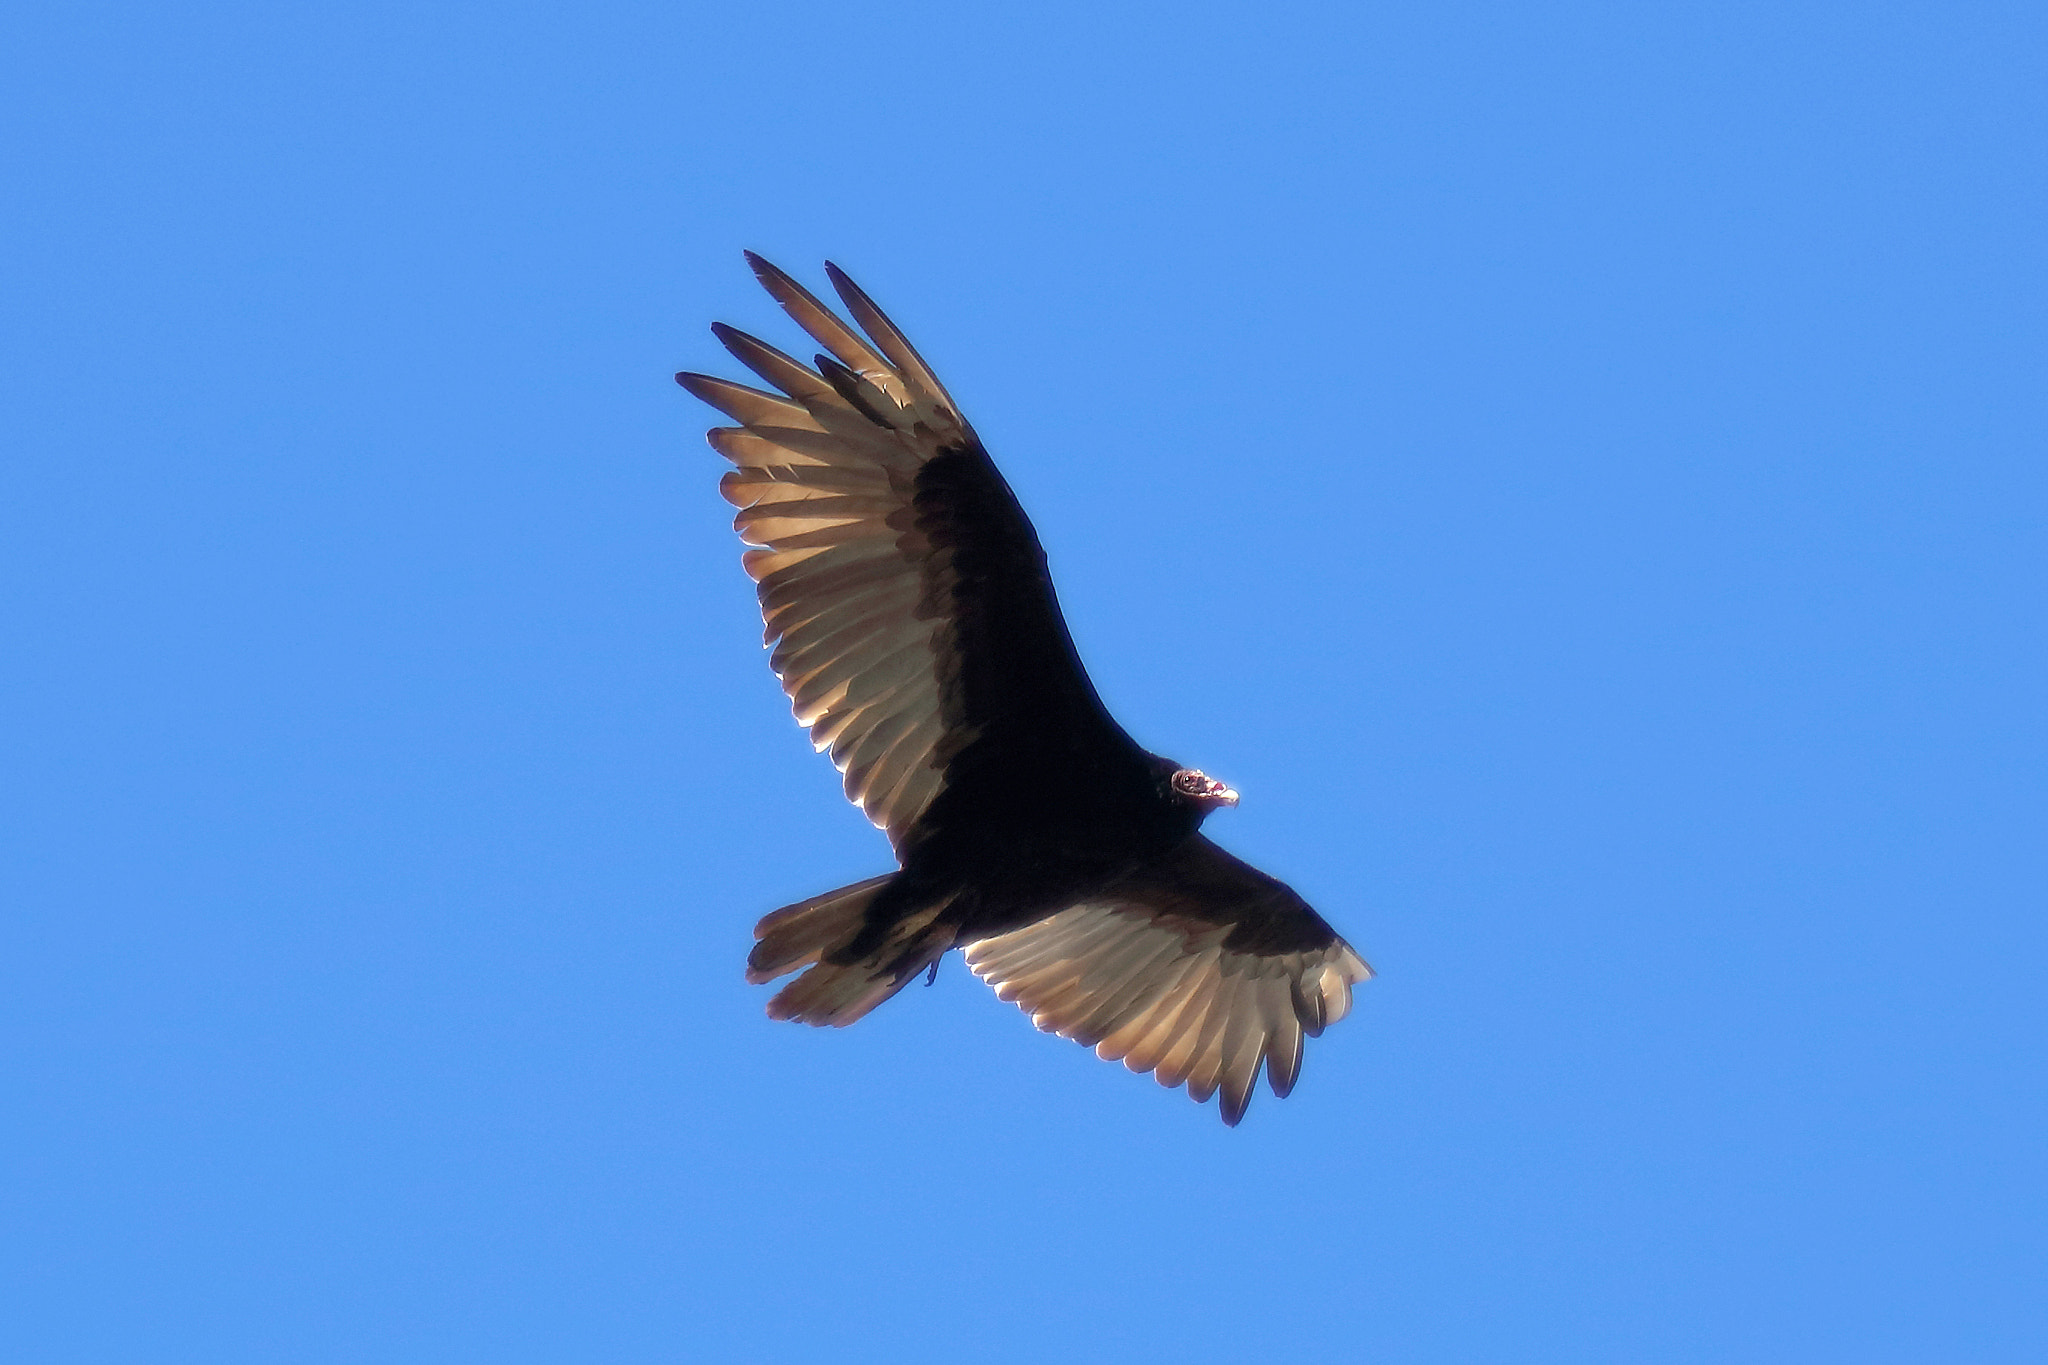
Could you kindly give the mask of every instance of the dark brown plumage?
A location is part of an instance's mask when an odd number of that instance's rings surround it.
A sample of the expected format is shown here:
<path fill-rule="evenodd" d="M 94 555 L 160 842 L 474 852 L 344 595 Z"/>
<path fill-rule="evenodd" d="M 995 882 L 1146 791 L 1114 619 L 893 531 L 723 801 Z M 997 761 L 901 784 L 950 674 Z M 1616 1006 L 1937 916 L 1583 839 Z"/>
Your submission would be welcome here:
<path fill-rule="evenodd" d="M 747 256 L 762 285 L 824 350 L 811 369 L 745 333 L 713 325 L 728 350 L 780 393 L 686 372 L 678 383 L 740 424 L 712 429 L 708 440 L 737 467 L 722 480 L 760 597 L 772 663 L 799 721 L 844 774 L 846 792 L 891 839 L 900 869 L 776 911 L 759 922 L 747 977 L 758 984 L 801 970 L 769 1003 L 770 1016 L 838 1026 L 858 1020 L 957 945 L 973 970 L 1037 1023 L 1204 1101 L 1217 1092 L 1226 1124 L 1240 1120 L 1262 1066 L 1276 1096 L 1293 1088 L 1304 1040 L 1344 1015 L 1369 966 L 1285 885 L 1236 859 L 1197 832 L 1206 815 L 1238 798 L 1221 783 L 1139 748 L 1105 710 L 1074 651 L 1034 529 L 957 406 L 910 344 L 852 281 L 828 263 L 827 272 L 859 333 L 776 267 Z"/>

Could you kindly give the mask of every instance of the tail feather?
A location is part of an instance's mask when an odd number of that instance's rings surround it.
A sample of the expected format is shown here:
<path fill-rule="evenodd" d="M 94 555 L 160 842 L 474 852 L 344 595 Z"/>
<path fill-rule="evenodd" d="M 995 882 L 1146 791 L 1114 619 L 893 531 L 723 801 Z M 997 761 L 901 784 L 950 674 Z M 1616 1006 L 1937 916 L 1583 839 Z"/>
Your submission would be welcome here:
<path fill-rule="evenodd" d="M 767 914 L 757 924 L 755 931 L 757 942 L 750 953 L 746 978 L 750 984 L 763 984 L 818 961 L 823 955 L 848 943 L 863 928 L 865 911 L 874 896 L 895 874 L 885 874 L 800 901 Z"/>
<path fill-rule="evenodd" d="M 831 955 L 849 945 L 864 928 L 866 908 L 893 873 L 819 895 L 768 914 L 756 925 L 757 942 L 748 958 L 747 980 L 759 985 L 802 968 L 809 968 L 772 998 L 766 1010 L 772 1018 L 843 1027 L 854 1022 L 893 995 L 955 944 L 955 929 L 934 922 L 943 906 L 922 909 L 891 925 L 879 947 L 848 964 L 830 961 Z"/>

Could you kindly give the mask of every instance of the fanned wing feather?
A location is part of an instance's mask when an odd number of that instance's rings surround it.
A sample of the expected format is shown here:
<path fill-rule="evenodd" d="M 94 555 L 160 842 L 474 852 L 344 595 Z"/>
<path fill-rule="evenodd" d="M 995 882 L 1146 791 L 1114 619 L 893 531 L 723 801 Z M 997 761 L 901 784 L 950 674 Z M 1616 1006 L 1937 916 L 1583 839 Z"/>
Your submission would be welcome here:
<path fill-rule="evenodd" d="M 990 724 L 1017 742 L 1049 729 L 1107 734 L 1114 730 L 1072 650 L 1030 524 L 936 376 L 886 315 L 835 266 L 827 272 L 859 331 L 781 270 L 749 252 L 748 259 L 763 287 L 824 351 L 815 368 L 748 334 L 718 323 L 713 332 L 734 356 L 779 393 L 696 373 L 676 376 L 683 387 L 739 424 L 710 430 L 709 443 L 736 466 L 720 484 L 748 550 L 742 560 L 757 583 L 771 660 L 800 722 L 843 770 L 847 793 L 902 851 L 918 821 L 948 783 L 948 763 Z"/>
<path fill-rule="evenodd" d="M 1184 1085 L 1198 1103 L 1216 1095 L 1226 1124 L 1240 1121 L 1262 1067 L 1276 1096 L 1289 1094 L 1298 1076 L 1304 1035 L 1313 1036 L 1349 1011 L 1350 987 L 1371 977 L 1371 968 L 1285 885 L 1251 868 L 1197 834 L 1165 859 L 1116 883 L 1098 896 L 1019 929 L 967 944 L 968 965 L 1004 998 L 1022 1006 L 1041 1029 L 1074 1039 L 1170 1087 Z"/>
<path fill-rule="evenodd" d="M 952 646 L 952 612 L 929 540 L 918 529 L 918 472 L 932 458 L 976 441 L 925 363 L 859 289 L 857 315 L 888 331 L 871 343 L 783 271 L 748 253 L 761 284 L 827 353 L 817 371 L 734 327 L 712 327 L 718 339 L 779 394 L 704 375 L 677 375 L 677 383 L 740 425 L 711 431 L 711 445 L 736 466 L 718 488 L 739 511 L 732 526 L 753 547 L 744 562 L 758 585 L 774 669 L 817 748 L 830 749 L 845 775 L 848 794 L 899 845 L 944 784 L 940 753 L 949 733 L 942 689 L 961 669 Z"/>
<path fill-rule="evenodd" d="M 835 289 L 854 318 L 887 356 L 908 390 L 913 406 L 942 420 L 965 424 L 958 416 L 958 408 L 936 376 L 904 335 L 860 287 L 837 266 L 827 261 L 826 271 Z"/>

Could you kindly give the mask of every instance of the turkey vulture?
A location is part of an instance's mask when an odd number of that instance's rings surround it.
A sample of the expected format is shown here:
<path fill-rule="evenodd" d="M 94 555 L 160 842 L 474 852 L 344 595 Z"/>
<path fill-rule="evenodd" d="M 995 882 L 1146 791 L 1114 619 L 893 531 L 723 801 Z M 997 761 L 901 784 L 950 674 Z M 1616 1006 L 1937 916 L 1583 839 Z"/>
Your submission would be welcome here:
<path fill-rule="evenodd" d="M 1227 853 L 1197 831 L 1208 814 L 1239 799 L 1225 783 L 1140 748 L 1105 710 L 1073 647 L 1032 525 L 951 396 L 906 339 L 856 284 L 829 262 L 825 270 L 859 333 L 784 272 L 748 252 L 758 281 L 823 350 L 812 369 L 744 332 L 714 323 L 717 339 L 777 393 L 691 372 L 676 381 L 739 425 L 712 428 L 708 442 L 737 467 L 722 477 L 763 613 L 772 664 L 800 722 L 844 775 L 845 792 L 891 840 L 900 868 L 774 911 L 759 922 L 746 976 L 756 985 L 804 969 L 767 1004 L 770 1017 L 841 1026 L 857 1021 L 957 945 L 972 969 L 1036 1023 L 1203 1102 L 1218 1092 L 1224 1123 L 1240 1121 L 1262 1066 L 1277 1097 L 1294 1087 L 1304 1040 L 1343 1016 L 1370 967 L 1291 889 Z"/>

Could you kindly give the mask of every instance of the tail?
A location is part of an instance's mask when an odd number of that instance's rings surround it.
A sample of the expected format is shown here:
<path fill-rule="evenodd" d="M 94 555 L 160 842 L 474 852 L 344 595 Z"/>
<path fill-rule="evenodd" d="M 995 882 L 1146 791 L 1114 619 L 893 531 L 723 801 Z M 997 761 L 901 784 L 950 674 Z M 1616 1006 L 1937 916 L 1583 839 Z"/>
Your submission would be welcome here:
<path fill-rule="evenodd" d="M 790 905 L 764 916 L 756 926 L 756 943 L 748 958 L 747 981 L 761 985 L 800 968 L 810 968 L 771 999 L 766 1010 L 771 1018 L 797 1020 L 814 1025 L 846 1026 L 888 999 L 955 944 L 954 928 L 934 923 L 944 903 L 916 911 L 889 927 L 879 947 L 848 963 L 831 960 L 861 933 L 869 904 L 895 874 L 886 874 Z"/>

